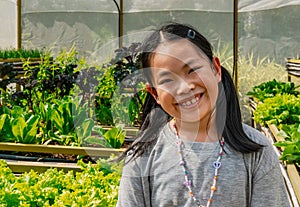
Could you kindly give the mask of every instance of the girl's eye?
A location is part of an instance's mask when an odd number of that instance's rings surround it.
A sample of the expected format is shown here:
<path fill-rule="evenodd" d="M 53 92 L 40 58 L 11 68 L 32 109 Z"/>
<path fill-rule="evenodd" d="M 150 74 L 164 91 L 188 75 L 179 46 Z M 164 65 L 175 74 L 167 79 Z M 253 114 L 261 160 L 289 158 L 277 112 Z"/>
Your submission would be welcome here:
<path fill-rule="evenodd" d="M 162 80 L 161 80 L 157 83 L 160 85 L 168 83 L 172 81 L 172 79 L 164 79 Z"/>
<path fill-rule="evenodd" d="M 188 73 L 190 74 L 190 73 L 194 72 L 202 67 L 194 67 L 196 68 L 191 68 Z"/>

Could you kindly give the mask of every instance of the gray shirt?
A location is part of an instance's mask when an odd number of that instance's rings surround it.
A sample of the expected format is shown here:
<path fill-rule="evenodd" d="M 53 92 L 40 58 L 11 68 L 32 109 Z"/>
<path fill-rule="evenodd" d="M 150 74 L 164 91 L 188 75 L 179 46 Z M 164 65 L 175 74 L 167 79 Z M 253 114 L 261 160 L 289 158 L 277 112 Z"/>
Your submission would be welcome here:
<path fill-rule="evenodd" d="M 222 162 L 217 180 L 217 189 L 214 194 L 213 200 L 210 207 L 290 207 L 286 189 L 279 165 L 279 161 L 269 140 L 258 131 L 248 126 L 244 125 L 244 129 L 246 133 L 250 138 L 259 143 L 266 146 L 258 152 L 245 154 L 236 151 L 229 147 L 225 142 L 225 152 L 222 157 Z M 175 206 L 186 207 L 191 207 L 196 206 L 189 194 L 188 190 L 184 185 L 184 173 L 182 168 L 179 163 L 180 159 L 177 148 L 175 134 L 167 124 L 163 129 L 156 144 L 152 147 L 140 157 L 130 162 L 124 166 L 120 185 L 118 202 L 117 207 L 171 207 Z M 184 141 L 185 148 L 183 155 L 185 160 L 189 175 L 192 179 L 192 189 L 196 198 L 200 201 L 201 205 L 206 205 L 209 196 L 214 174 L 213 162 L 217 159 L 220 146 L 218 142 L 192 142 Z"/>

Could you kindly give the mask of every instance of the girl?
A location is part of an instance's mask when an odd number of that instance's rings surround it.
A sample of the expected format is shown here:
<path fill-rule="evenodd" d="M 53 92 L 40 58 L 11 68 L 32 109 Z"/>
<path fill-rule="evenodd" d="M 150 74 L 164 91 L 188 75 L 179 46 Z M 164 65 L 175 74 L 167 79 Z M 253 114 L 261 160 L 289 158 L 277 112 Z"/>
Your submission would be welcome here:
<path fill-rule="evenodd" d="M 232 80 L 226 69 L 222 67 L 218 58 L 213 56 L 211 45 L 203 36 L 192 27 L 176 23 L 171 23 L 154 32 L 143 44 L 142 61 L 143 71 L 148 81 L 147 86 L 148 94 L 144 107 L 143 113 L 145 117 L 136 141 L 127 150 L 121 158 L 126 157 L 119 192 L 118 207 L 170 207 L 174 206 L 189 207 L 219 207 L 223 206 L 236 207 L 286 207 L 290 206 L 284 182 L 281 173 L 277 156 L 267 138 L 254 129 L 242 123 L 238 100 Z"/>

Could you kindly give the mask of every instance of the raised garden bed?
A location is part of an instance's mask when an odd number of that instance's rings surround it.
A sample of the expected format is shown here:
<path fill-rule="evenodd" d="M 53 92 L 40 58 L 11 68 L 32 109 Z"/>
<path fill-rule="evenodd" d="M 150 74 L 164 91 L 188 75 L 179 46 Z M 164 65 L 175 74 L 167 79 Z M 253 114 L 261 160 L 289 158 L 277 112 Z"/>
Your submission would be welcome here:
<path fill-rule="evenodd" d="M 88 160 L 91 160 L 99 158 L 107 158 L 113 155 L 120 155 L 125 149 L 102 148 L 94 147 L 73 147 L 69 146 L 49 145 L 24 144 L 8 143 L 0 143 L 0 151 L 8 152 L 21 153 L 27 153 L 27 161 L 18 159 L 17 160 L 9 159 L 5 159 L 8 165 L 14 173 L 18 173 L 27 172 L 33 169 L 38 172 L 42 172 L 47 169 L 55 167 L 59 169 L 79 171 L 81 169 L 76 164 L 76 156 L 89 156 Z M 58 158 L 56 161 L 46 161 L 43 158 L 47 157 L 47 154 L 55 155 L 59 155 L 61 162 Z M 30 161 L 30 156 L 35 154 L 40 157 L 35 161 Z M 68 158 L 70 160 L 74 162 L 68 162 Z M 14 154 L 8 153 L 12 156 Z M 64 156 L 67 159 L 63 159 Z M 71 156 L 71 160 L 70 157 L 67 156 Z"/>
<path fill-rule="evenodd" d="M 294 164 L 285 162 L 283 161 L 281 166 L 282 168 L 282 173 L 284 177 L 289 193 L 291 202 L 293 205 L 293 207 L 299 207 L 300 199 L 300 171 L 299 167 Z M 266 127 L 262 126 L 258 123 L 256 123 L 252 118 L 252 126 L 256 128 L 261 131 L 269 138 L 272 143 L 273 144 L 280 141 L 284 141 L 285 139 L 284 138 L 279 136 L 279 131 L 275 125 L 273 124 L 268 124 Z M 250 97 L 249 102 L 249 107 L 251 111 L 252 115 L 256 109 L 259 103 L 259 102 L 252 97 Z M 282 154 L 283 148 L 277 147 L 274 146 L 275 151 L 277 152 L 279 158 Z"/>
<path fill-rule="evenodd" d="M 296 165 L 291 163 L 283 162 L 284 171 L 283 173 L 287 187 L 289 191 L 290 197 L 294 207 L 299 207 L 300 199 L 300 180 L 299 169 Z M 275 142 L 284 141 L 284 138 L 283 138 L 278 135 L 279 131 L 275 125 L 270 125 L 266 128 L 261 126 L 262 131 L 270 138 L 273 143 Z M 279 156 L 281 155 L 283 150 L 282 148 L 274 147 L 276 150 Z"/>

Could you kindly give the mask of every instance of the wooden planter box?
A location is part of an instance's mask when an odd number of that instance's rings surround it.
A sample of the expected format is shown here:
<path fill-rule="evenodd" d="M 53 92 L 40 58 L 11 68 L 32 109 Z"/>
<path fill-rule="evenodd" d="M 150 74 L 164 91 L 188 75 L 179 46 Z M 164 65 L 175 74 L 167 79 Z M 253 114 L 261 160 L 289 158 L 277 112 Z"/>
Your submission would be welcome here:
<path fill-rule="evenodd" d="M 292 203 L 293 203 L 293 207 L 299 207 L 300 199 L 300 178 L 299 173 L 295 165 L 293 164 L 289 164 L 284 162 L 283 165 L 283 173 Z M 280 141 L 284 141 L 284 138 L 278 136 L 278 132 L 279 132 L 275 125 L 270 125 L 267 127 L 263 127 L 253 121 L 253 115 L 252 118 L 252 126 L 260 130 L 269 138 L 272 143 Z M 255 110 L 257 106 L 258 102 L 251 97 L 250 97 L 249 101 L 249 105 L 252 115 Z M 278 148 L 274 146 L 275 149 L 279 157 L 281 155 L 282 149 Z"/>
<path fill-rule="evenodd" d="M 48 154 L 48 153 L 53 154 L 79 155 L 87 155 L 93 157 L 101 157 L 105 158 L 109 157 L 114 154 L 115 155 L 120 155 L 125 149 L 102 148 L 92 147 L 73 147 L 69 146 L 49 145 L 26 144 L 10 143 L 0 143 L 0 151 L 25 152 L 43 153 Z M 10 160 L 6 160 L 6 161 L 13 172 L 16 173 L 28 172 L 32 169 L 38 172 L 42 172 L 48 169 L 53 167 L 67 171 L 69 170 L 78 171 L 81 169 L 75 163 L 71 163 L 49 162 L 22 161 Z"/>
<path fill-rule="evenodd" d="M 0 62 L 12 63 L 11 64 L 13 65 L 13 69 L 16 70 L 21 73 L 24 73 L 23 68 L 24 60 L 28 61 L 30 66 L 37 66 L 41 63 L 42 59 L 40 58 L 22 58 L 24 59 L 18 58 L 4 58 L 6 59 L 0 58 Z M 51 58 L 51 62 L 53 59 L 54 58 Z"/>
<path fill-rule="evenodd" d="M 31 62 L 40 61 L 41 61 L 41 58 L 23 58 L 23 59 L 21 58 L 0 58 L 0 62 L 7 62 L 12 63 L 17 62 L 15 63 L 19 62 L 23 62 L 24 59 L 31 61 Z"/>
<path fill-rule="evenodd" d="M 284 170 L 286 171 L 286 175 L 285 179 L 289 192 L 291 200 L 294 205 L 294 207 L 299 207 L 300 199 L 300 177 L 299 172 L 295 164 L 290 164 L 283 162 Z M 278 132 L 279 132 L 276 126 L 274 125 L 269 125 L 268 128 L 263 128 L 264 133 L 269 137 L 271 138 L 273 142 L 284 141 L 284 138 L 278 136 Z M 277 151 L 281 156 L 282 149 L 280 148 L 275 148 L 279 151 Z"/>
<path fill-rule="evenodd" d="M 291 76 L 300 77 L 300 59 L 296 59 L 288 58 L 286 62 L 286 69 L 288 73 L 288 81 L 291 81 Z"/>

